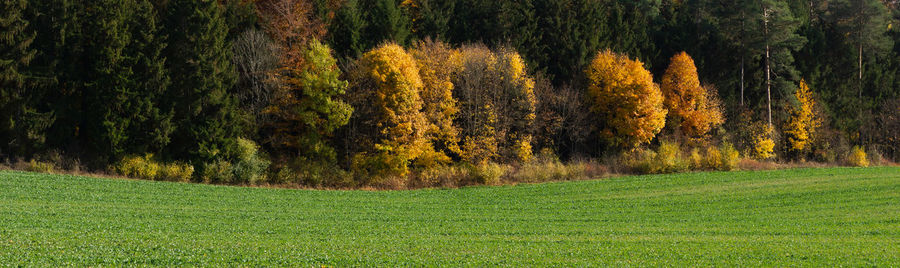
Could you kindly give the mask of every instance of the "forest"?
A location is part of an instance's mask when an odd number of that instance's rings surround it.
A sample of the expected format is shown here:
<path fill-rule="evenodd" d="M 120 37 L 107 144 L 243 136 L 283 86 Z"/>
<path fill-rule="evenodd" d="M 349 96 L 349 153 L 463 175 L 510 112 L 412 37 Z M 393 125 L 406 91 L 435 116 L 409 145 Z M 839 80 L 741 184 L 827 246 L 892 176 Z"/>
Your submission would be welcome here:
<path fill-rule="evenodd" d="M 900 160 L 900 31 L 894 27 L 900 17 L 897 0 L 217 0 L 3 0 L 0 13 L 0 163 L 36 170 L 77 170 L 146 179 L 231 184 L 288 184 L 312 187 L 419 187 L 562 179 L 607 172 L 664 173 L 697 170 L 727 170 L 769 163 L 809 163 L 864 166 Z"/>

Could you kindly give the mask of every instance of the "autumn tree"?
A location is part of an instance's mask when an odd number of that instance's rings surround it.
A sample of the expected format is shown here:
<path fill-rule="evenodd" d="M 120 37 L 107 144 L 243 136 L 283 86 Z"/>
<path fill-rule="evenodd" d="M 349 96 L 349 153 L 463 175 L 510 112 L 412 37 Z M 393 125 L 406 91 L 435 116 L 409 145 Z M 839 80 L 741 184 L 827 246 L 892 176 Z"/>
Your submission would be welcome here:
<path fill-rule="evenodd" d="M 348 82 L 339 79 L 340 72 L 329 48 L 314 39 L 304 53 L 304 65 L 290 71 L 295 72 L 281 78 L 281 86 L 271 106 L 266 108 L 266 113 L 274 117 L 270 126 L 272 134 L 267 141 L 276 151 L 286 151 L 289 157 L 297 157 L 304 162 L 315 162 L 334 163 L 337 154 L 328 141 L 334 131 L 347 123 L 352 112 L 352 108 L 340 99 L 348 87 Z"/>
<path fill-rule="evenodd" d="M 459 109 L 453 95 L 454 85 L 452 79 L 461 67 L 461 55 L 459 51 L 442 42 L 427 39 L 416 43 L 410 53 L 415 58 L 423 84 L 420 94 L 423 101 L 423 110 L 428 122 L 428 128 L 425 135 L 440 155 L 435 156 L 443 161 L 449 161 L 449 156 L 459 155 L 458 136 L 459 131 L 453 122 Z"/>
<path fill-rule="evenodd" d="M 700 138 L 707 134 L 713 127 L 720 125 L 724 122 L 721 108 L 713 88 L 701 86 L 693 59 L 686 52 L 681 52 L 672 57 L 669 65 L 662 78 L 660 88 L 665 98 L 664 103 L 668 112 L 668 122 L 679 129 L 681 133 L 691 138 Z"/>
<path fill-rule="evenodd" d="M 257 2 L 257 9 L 263 19 L 263 27 L 276 44 L 283 50 L 283 61 L 282 65 L 286 68 L 295 68 L 302 65 L 305 58 L 304 54 L 306 46 L 312 40 L 321 40 L 325 35 L 326 31 L 326 27 L 315 14 L 314 10 L 315 6 L 308 0 L 264 0 Z"/>
<path fill-rule="evenodd" d="M 460 113 L 456 121 L 461 133 L 460 137 L 462 158 L 469 162 L 478 163 L 492 160 L 497 161 L 528 160 L 532 154 L 531 144 L 533 137 L 532 131 L 535 119 L 536 100 L 534 92 L 534 80 L 529 76 L 523 59 L 516 52 L 509 49 L 502 49 L 495 52 L 482 45 L 466 46 L 461 49 L 462 69 L 454 79 L 455 93 L 459 102 Z"/>
<path fill-rule="evenodd" d="M 801 154 L 807 150 L 811 141 L 816 132 L 817 128 L 822 124 L 821 119 L 817 117 L 815 109 L 817 103 L 811 90 L 805 81 L 801 80 L 798 88 L 793 95 L 796 100 L 789 108 L 789 117 L 783 130 L 786 140 L 787 151 L 797 155 Z"/>
<path fill-rule="evenodd" d="M 348 150 L 352 158 L 352 167 L 368 180 L 392 176 L 402 176 L 407 174 L 410 163 L 428 148 L 425 134 L 428 129 L 428 123 L 425 115 L 422 111 L 422 100 L 419 94 L 423 86 L 415 59 L 396 43 L 388 43 L 380 46 L 366 53 L 355 63 L 355 67 L 348 74 L 354 86 L 349 95 L 350 102 L 355 110 L 347 130 L 350 134 L 347 141 L 352 148 Z"/>
<path fill-rule="evenodd" d="M 587 96 L 591 101 L 591 110 L 597 114 L 600 125 L 600 135 L 612 145 L 622 148 L 633 148 L 650 141 L 660 132 L 664 125 L 667 112 L 663 105 L 663 95 L 658 86 L 652 81 L 652 77 L 649 71 L 645 69 L 640 61 L 632 60 L 625 55 L 615 53 L 609 50 L 599 52 L 585 72 L 589 81 Z"/>

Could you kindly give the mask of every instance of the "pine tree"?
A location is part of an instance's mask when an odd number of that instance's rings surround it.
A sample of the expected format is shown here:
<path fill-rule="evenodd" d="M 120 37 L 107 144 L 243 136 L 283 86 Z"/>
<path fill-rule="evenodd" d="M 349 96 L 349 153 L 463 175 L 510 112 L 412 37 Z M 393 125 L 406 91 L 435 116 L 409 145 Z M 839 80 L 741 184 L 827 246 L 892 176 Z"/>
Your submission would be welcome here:
<path fill-rule="evenodd" d="M 863 84 L 864 62 L 874 60 L 888 52 L 892 45 L 892 41 L 887 34 L 891 21 L 889 12 L 881 0 L 840 0 L 830 4 L 832 13 L 839 32 L 846 36 L 846 42 L 854 46 L 857 63 L 857 101 L 861 104 L 863 95 Z M 862 106 L 858 106 L 861 112 Z"/>
<path fill-rule="evenodd" d="M 175 159 L 190 161 L 196 164 L 232 157 L 237 136 L 240 131 L 240 126 L 236 119 L 236 104 L 233 97 L 227 94 L 235 82 L 235 70 L 231 60 L 231 46 L 227 41 L 228 28 L 223 17 L 221 8 L 216 1 L 200 0 L 173 0 L 168 3 L 166 31 L 169 38 L 166 53 L 168 57 L 167 65 L 172 81 L 165 108 L 174 110 L 174 128 L 171 142 L 167 147 L 168 154 Z"/>
<path fill-rule="evenodd" d="M 759 28 L 764 53 L 767 103 L 768 125 L 772 127 L 772 87 L 785 95 L 795 88 L 793 82 L 800 76 L 793 65 L 793 53 L 805 44 L 806 39 L 796 33 L 800 23 L 792 14 L 786 3 L 772 0 L 762 0 L 762 14 L 757 14 L 761 20 L 761 28 Z"/>

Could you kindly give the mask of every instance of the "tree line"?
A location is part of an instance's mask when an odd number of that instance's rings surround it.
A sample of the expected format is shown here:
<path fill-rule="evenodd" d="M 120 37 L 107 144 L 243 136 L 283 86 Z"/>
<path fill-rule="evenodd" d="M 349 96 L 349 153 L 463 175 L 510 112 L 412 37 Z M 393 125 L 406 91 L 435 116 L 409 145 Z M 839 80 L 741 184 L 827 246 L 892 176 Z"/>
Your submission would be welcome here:
<path fill-rule="evenodd" d="M 743 156 L 762 160 L 835 162 L 847 159 L 853 145 L 896 160 L 900 151 L 900 41 L 894 25 L 900 16 L 895 0 L 538 0 L 516 1 L 466 0 L 99 0 L 11 0 L 2 2 L 0 26 L 0 155 L 7 161 L 63 155 L 88 168 L 144 177 L 176 176 L 191 180 L 228 183 L 295 182 L 311 185 L 369 185 L 387 177 L 405 176 L 438 166 L 528 162 L 547 155 L 564 160 L 628 156 L 652 147 L 661 154 L 671 141 L 684 153 L 721 144 L 733 145 Z"/>

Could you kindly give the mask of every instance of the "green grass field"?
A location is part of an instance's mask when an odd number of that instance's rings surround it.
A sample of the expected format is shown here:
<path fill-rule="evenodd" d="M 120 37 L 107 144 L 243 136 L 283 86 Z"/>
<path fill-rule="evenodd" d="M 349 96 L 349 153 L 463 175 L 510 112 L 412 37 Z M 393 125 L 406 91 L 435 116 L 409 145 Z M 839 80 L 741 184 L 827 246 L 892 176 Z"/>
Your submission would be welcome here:
<path fill-rule="evenodd" d="M 900 167 L 865 168 L 836 168 L 622 177 L 600 180 L 497 187 L 476 187 L 459 189 L 373 192 L 363 191 L 325 191 L 247 188 L 0 171 L 0 265 L 87 266 L 153 265 L 176 266 L 238 265 L 243 266 L 483 266 L 487 265 L 534 266 L 699 266 L 894 266 L 900 263 Z"/>

